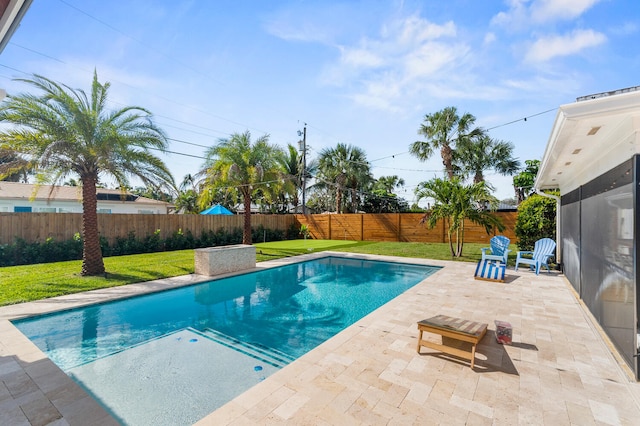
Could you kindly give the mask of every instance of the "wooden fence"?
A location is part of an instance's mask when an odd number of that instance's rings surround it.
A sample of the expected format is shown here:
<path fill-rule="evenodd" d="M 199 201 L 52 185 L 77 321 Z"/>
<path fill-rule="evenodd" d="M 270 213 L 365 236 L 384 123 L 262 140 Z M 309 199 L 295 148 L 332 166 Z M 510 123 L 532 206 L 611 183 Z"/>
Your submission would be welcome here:
<path fill-rule="evenodd" d="M 243 215 L 187 215 L 99 214 L 98 219 L 99 234 L 112 243 L 118 237 L 126 237 L 131 231 L 140 239 L 152 234 L 159 229 L 161 237 L 167 237 L 181 229 L 184 233 L 189 229 L 195 237 L 201 235 L 202 231 L 239 228 L 243 228 Z M 44 241 L 48 238 L 52 238 L 57 241 L 63 241 L 73 238 L 75 233 L 80 233 L 82 228 L 82 215 L 75 213 L 0 213 L 0 244 L 13 243 L 17 237 L 29 242 Z M 293 225 L 299 227 L 293 215 L 259 215 L 252 215 L 252 225 L 255 229 L 261 225 L 268 229 L 286 231 Z"/>
<path fill-rule="evenodd" d="M 446 227 L 440 221 L 433 230 L 419 223 L 424 214 L 418 213 L 394 213 L 392 214 L 333 214 L 311 215 L 252 215 L 252 226 L 285 231 L 292 227 L 299 228 L 302 223 L 307 225 L 313 238 L 320 239 L 421 242 L 447 242 Z M 199 236 L 202 231 L 239 228 L 243 228 L 243 215 L 154 215 L 132 214 L 98 214 L 99 234 L 111 242 L 117 237 L 126 237 L 131 231 L 140 238 L 150 235 L 159 229 L 163 237 L 169 236 L 180 229 L 184 232 L 190 230 L 194 236 Z M 82 222 L 82 215 L 74 213 L 0 213 L 0 244 L 13 243 L 17 237 L 29 242 L 38 241 L 42 242 L 49 238 L 59 241 L 71 239 L 77 233 L 81 232 Z M 487 243 L 494 234 L 488 236 L 483 228 L 468 221 L 465 231 L 465 242 Z M 501 218 L 506 227 L 505 231 L 499 233 L 516 241 L 514 230 L 517 212 L 499 212 L 495 215 Z"/>
<path fill-rule="evenodd" d="M 389 214 L 335 214 L 313 215 L 295 215 L 298 223 L 307 225 L 313 238 L 324 239 L 378 241 L 431 242 L 447 242 L 447 230 L 441 220 L 432 230 L 425 225 L 419 223 L 425 214 L 419 213 L 391 213 Z M 467 221 L 465 228 L 465 242 L 488 243 L 490 238 L 498 233 L 487 234 L 484 228 Z M 501 219 L 506 228 L 503 232 L 498 232 L 516 242 L 515 227 L 517 212 L 497 212 L 493 213 Z"/>

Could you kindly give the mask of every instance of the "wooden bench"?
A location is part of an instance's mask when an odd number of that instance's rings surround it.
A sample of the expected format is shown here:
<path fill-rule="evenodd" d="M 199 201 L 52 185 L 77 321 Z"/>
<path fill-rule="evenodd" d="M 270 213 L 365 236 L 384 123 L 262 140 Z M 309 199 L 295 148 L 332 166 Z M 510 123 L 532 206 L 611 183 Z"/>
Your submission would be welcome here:
<path fill-rule="evenodd" d="M 474 369 L 475 353 L 477 344 L 482 340 L 486 333 L 488 324 L 484 323 L 480 323 L 443 315 L 439 315 L 417 322 L 419 332 L 417 348 L 419 354 L 422 346 L 437 350 L 442 352 L 469 360 L 471 363 L 470 367 Z M 467 342 L 471 344 L 471 351 L 445 344 L 445 338 L 449 338 L 461 342 Z M 424 331 L 442 336 L 442 345 L 428 340 L 423 340 L 423 333 Z"/>

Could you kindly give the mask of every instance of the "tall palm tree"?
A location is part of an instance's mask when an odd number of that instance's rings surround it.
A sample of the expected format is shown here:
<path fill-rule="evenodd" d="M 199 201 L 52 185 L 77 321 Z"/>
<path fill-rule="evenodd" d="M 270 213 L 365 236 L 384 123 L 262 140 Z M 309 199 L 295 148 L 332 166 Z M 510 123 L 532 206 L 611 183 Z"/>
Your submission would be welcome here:
<path fill-rule="evenodd" d="M 289 202 L 295 207 L 297 207 L 299 203 L 299 194 L 301 190 L 304 177 L 302 175 L 302 156 L 298 154 L 298 150 L 293 144 L 288 144 L 287 148 L 284 152 L 284 155 L 280 157 L 281 166 L 285 175 L 285 176 L 280 193 L 280 196 L 285 198 L 284 202 Z"/>
<path fill-rule="evenodd" d="M 491 232 L 494 227 L 501 231 L 505 228 L 499 218 L 491 214 L 489 210 L 495 210 L 499 201 L 494 197 L 485 182 L 481 182 L 468 185 L 464 185 L 459 178 L 455 177 L 449 180 L 437 178 L 419 184 L 415 191 L 418 201 L 424 198 L 430 198 L 434 200 L 434 204 L 421 222 L 426 223 L 431 228 L 435 227 L 439 220 L 444 220 L 448 230 L 448 240 L 452 257 L 461 257 L 464 243 L 464 226 L 467 219 L 479 225 L 484 226 L 487 233 Z"/>
<path fill-rule="evenodd" d="M 137 176 L 146 185 L 164 185 L 173 186 L 173 179 L 166 165 L 149 150 L 165 151 L 167 144 L 165 133 L 152 122 L 150 111 L 135 105 L 112 111 L 106 110 L 106 105 L 110 83 L 101 84 L 98 80 L 97 72 L 94 72 L 90 95 L 79 89 L 55 82 L 39 75 L 29 79 L 18 79 L 43 92 L 41 96 L 22 94 L 11 96 L 0 105 L 0 122 L 10 123 L 16 126 L 0 133 L 0 149 L 9 147 L 19 154 L 25 163 L 25 168 L 32 168 L 38 173 L 39 181 L 60 184 L 69 175 L 78 176 L 82 186 L 82 202 L 83 208 L 82 225 L 83 247 L 82 275 L 101 275 L 105 273 L 98 233 L 96 184 L 101 176 L 111 176 L 121 188 L 129 186 L 128 176 Z"/>
<path fill-rule="evenodd" d="M 460 142 L 468 138 L 477 136 L 482 134 L 483 130 L 479 128 L 472 128 L 476 118 L 468 112 L 459 117 L 456 107 L 447 107 L 442 110 L 425 116 L 424 121 L 420 126 L 418 133 L 426 137 L 427 141 L 416 141 L 410 145 L 410 153 L 416 156 L 419 160 L 424 161 L 431 157 L 436 150 L 440 150 L 440 152 L 445 170 L 449 179 L 453 179 L 455 174 L 453 162 L 454 154 L 454 150 Z"/>
<path fill-rule="evenodd" d="M 459 143 L 454 154 L 454 167 L 460 170 L 463 177 L 473 174 L 473 183 L 485 182 L 484 171 L 492 169 L 503 175 L 512 175 L 520 169 L 520 162 L 513 157 L 514 146 L 509 142 L 493 139 L 486 135 L 479 135 L 481 136 L 470 138 L 466 138 Z"/>
<path fill-rule="evenodd" d="M 358 200 L 357 191 L 366 188 L 373 178 L 370 171 L 370 166 L 366 159 L 366 154 L 362 149 L 346 144 L 338 143 L 335 148 L 326 148 L 321 151 L 318 160 L 318 176 L 319 180 L 329 187 L 333 187 L 335 191 L 335 201 L 336 213 L 342 213 L 343 198 L 344 192 L 350 190 L 351 194 L 352 207 L 357 208 Z"/>
<path fill-rule="evenodd" d="M 282 150 L 276 146 L 269 144 L 269 135 L 264 135 L 252 143 L 250 131 L 243 133 L 233 133 L 230 138 L 219 140 L 218 144 L 207 149 L 205 165 L 202 172 L 206 177 L 203 194 L 212 193 L 220 189 L 232 194 L 236 192 L 242 197 L 244 208 L 243 244 L 251 244 L 251 208 L 252 198 L 256 191 L 267 191 L 267 183 L 279 181 L 282 177 L 281 160 Z"/>

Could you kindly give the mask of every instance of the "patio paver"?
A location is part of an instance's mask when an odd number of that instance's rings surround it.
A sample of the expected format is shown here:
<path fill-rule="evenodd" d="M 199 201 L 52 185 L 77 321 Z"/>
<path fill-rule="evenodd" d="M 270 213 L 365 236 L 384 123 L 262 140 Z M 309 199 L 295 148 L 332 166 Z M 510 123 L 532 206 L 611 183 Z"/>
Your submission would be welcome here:
<path fill-rule="evenodd" d="M 586 424 L 636 425 L 640 414 L 640 388 L 562 275 L 508 270 L 506 284 L 473 280 L 475 265 L 468 263 L 414 260 L 418 263 L 445 266 L 438 272 L 201 420 L 197 425 L 292 424 L 543 424 L 553 425 Z M 50 361 L 7 320 L 14 317 L 174 286 L 186 285 L 209 278 L 189 276 L 175 279 L 102 290 L 33 303 L 0 308 L 0 424 L 45 425 L 119 424 L 104 409 Z M 475 367 L 472 371 L 467 361 L 423 348 L 421 355 L 416 353 L 417 321 L 438 314 L 489 323 L 489 332 L 477 347 Z M 513 327 L 513 346 L 504 346 L 496 343 L 494 320 L 509 321 Z M 291 261 L 281 260 L 259 264 L 260 268 Z"/>

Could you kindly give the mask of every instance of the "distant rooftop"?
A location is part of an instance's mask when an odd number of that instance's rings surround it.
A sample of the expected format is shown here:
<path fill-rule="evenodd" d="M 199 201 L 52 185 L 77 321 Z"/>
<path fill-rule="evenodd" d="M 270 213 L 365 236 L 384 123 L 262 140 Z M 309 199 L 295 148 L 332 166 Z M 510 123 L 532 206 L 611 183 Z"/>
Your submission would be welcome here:
<path fill-rule="evenodd" d="M 615 95 L 632 92 L 638 91 L 640 90 L 640 86 L 633 86 L 631 87 L 625 88 L 612 91 L 604 92 L 583 96 L 576 98 L 577 102 L 596 99 Z"/>

